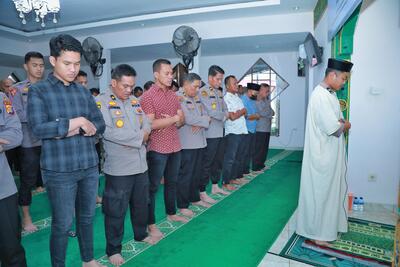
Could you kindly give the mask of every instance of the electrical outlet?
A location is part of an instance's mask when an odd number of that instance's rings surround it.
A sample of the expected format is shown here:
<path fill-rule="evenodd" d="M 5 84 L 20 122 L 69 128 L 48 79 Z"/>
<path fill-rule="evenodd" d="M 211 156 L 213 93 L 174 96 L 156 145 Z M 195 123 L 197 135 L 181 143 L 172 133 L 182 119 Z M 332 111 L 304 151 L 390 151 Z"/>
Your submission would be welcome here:
<path fill-rule="evenodd" d="M 371 182 L 376 182 L 377 180 L 377 176 L 374 174 L 369 174 L 368 177 L 368 181 Z"/>

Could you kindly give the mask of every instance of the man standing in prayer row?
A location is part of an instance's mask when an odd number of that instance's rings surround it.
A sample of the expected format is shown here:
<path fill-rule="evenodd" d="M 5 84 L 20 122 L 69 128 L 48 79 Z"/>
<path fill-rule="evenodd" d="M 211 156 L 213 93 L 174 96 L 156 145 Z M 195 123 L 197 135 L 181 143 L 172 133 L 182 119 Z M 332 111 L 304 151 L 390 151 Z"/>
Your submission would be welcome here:
<path fill-rule="evenodd" d="M 330 58 L 328 62 L 324 80 L 316 87 L 311 95 L 307 113 L 305 140 L 297 220 L 297 234 L 313 240 L 318 245 L 330 246 L 328 242 L 337 239 L 338 232 L 347 232 L 347 218 L 346 209 L 347 205 L 346 188 L 346 158 L 344 133 L 350 129 L 351 125 L 349 121 L 344 120 L 336 92 L 342 88 L 346 82 L 353 64 L 349 62 Z"/>

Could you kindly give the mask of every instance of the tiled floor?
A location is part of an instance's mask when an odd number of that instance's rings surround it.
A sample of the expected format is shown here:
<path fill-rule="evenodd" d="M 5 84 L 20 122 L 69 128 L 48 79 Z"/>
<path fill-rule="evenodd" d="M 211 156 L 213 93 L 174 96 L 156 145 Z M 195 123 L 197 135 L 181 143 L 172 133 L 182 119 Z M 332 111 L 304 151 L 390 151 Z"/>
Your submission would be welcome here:
<path fill-rule="evenodd" d="M 259 267 L 291 267 L 312 266 L 307 264 L 288 259 L 278 256 L 278 255 L 294 232 L 296 227 L 296 211 L 294 213 L 285 227 L 282 231 L 280 235 L 275 242 L 271 247 L 269 251 L 264 257 L 258 266 Z M 349 216 L 351 217 L 393 225 L 395 225 L 397 220 L 396 209 L 394 205 L 384 205 L 380 204 L 366 203 L 365 207 L 363 212 L 350 212 Z"/>

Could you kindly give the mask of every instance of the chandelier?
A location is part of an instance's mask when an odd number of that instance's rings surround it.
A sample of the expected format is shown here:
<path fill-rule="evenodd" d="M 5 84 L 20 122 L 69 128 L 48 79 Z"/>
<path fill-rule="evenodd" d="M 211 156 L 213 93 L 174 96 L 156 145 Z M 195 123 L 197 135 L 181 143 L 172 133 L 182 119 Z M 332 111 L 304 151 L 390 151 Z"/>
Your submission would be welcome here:
<path fill-rule="evenodd" d="M 53 23 L 57 23 L 56 14 L 60 9 L 60 5 L 59 0 L 13 0 L 17 11 L 19 12 L 19 16 L 22 20 L 22 24 L 26 24 L 27 22 L 24 14 L 28 14 L 32 11 L 34 11 L 36 15 L 35 22 L 41 22 L 41 28 L 46 26 L 45 22 L 45 18 L 48 13 L 53 13 Z"/>

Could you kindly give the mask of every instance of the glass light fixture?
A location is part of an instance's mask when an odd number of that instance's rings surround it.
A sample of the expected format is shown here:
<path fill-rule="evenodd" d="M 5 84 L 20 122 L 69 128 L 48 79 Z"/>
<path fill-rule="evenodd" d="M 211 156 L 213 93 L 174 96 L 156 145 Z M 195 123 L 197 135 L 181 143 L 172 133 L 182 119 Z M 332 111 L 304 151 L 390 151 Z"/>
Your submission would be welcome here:
<path fill-rule="evenodd" d="M 27 23 L 25 15 L 33 11 L 35 12 L 35 22 L 41 22 L 41 28 L 46 26 L 45 22 L 45 18 L 48 13 L 53 13 L 53 23 L 57 23 L 56 15 L 60 10 L 60 4 L 59 0 L 13 0 L 13 1 L 21 19 L 22 25 Z"/>

